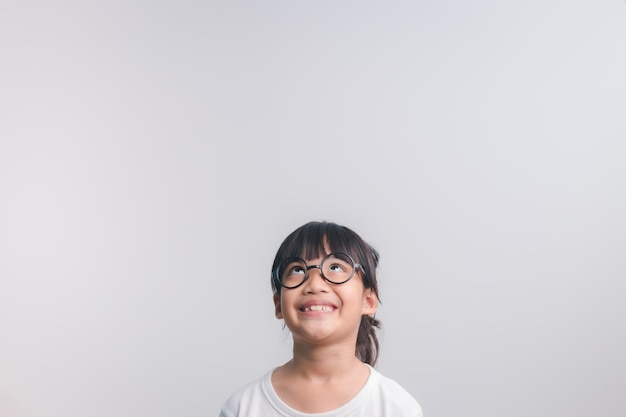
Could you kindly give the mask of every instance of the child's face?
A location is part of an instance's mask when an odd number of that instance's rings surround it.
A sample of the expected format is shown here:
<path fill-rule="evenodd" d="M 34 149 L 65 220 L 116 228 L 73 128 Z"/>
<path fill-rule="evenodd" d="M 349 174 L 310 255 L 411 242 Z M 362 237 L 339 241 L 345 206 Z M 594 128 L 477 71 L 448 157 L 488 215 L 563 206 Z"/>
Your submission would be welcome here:
<path fill-rule="evenodd" d="M 283 319 L 293 335 L 295 343 L 303 342 L 311 344 L 334 343 L 355 343 L 362 315 L 373 315 L 377 309 L 377 296 L 372 290 L 364 288 L 360 273 L 356 273 L 349 281 L 343 284 L 333 284 L 324 280 L 319 269 L 313 267 L 309 272 L 308 279 L 299 287 L 292 289 L 281 288 L 281 296 L 275 295 L 274 300 L 277 319 Z M 308 265 L 320 265 L 322 257 L 306 260 Z"/>

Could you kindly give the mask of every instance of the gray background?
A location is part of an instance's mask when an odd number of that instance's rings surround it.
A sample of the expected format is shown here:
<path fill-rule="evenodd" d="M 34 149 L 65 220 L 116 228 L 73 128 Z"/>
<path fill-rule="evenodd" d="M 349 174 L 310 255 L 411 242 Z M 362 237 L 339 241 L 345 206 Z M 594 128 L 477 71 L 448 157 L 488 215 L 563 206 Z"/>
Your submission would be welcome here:
<path fill-rule="evenodd" d="M 398 381 L 420 401 L 428 417 L 489 416 L 626 416 L 626 163 L 626 3 L 616 0 L 342 2 L 1 1 L 0 8 L 0 413 L 1 417 L 215 416 L 229 393 L 289 358 L 289 335 L 273 316 L 268 272 L 276 249 L 288 232 L 310 220 L 331 220 L 351 226 L 381 251 L 382 372 Z"/>

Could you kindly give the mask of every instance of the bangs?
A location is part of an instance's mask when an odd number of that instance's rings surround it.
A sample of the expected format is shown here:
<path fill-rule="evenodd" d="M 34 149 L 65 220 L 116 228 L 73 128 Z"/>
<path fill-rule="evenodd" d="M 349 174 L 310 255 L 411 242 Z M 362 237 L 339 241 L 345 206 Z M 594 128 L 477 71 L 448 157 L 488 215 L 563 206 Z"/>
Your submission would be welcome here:
<path fill-rule="evenodd" d="M 359 254 L 359 249 L 356 243 L 352 232 L 341 226 L 331 223 L 318 223 L 316 222 L 305 225 L 287 237 L 277 255 L 277 259 L 284 259 L 290 257 L 298 257 L 307 260 L 322 257 L 329 253 L 344 253 L 349 255 L 358 262 L 361 261 Z"/>

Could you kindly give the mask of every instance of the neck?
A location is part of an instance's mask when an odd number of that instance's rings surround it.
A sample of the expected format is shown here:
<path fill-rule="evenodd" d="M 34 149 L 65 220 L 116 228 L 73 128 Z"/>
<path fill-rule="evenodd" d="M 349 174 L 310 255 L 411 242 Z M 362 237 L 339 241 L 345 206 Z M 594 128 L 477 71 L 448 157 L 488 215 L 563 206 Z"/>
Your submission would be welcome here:
<path fill-rule="evenodd" d="M 293 354 L 293 358 L 287 365 L 295 372 L 306 378 L 316 379 L 320 378 L 327 379 L 331 379 L 338 375 L 340 376 L 359 368 L 363 367 L 363 363 L 355 356 L 355 347 L 353 343 L 337 344 L 329 346 L 312 346 L 309 344 L 302 344 L 294 343 Z"/>

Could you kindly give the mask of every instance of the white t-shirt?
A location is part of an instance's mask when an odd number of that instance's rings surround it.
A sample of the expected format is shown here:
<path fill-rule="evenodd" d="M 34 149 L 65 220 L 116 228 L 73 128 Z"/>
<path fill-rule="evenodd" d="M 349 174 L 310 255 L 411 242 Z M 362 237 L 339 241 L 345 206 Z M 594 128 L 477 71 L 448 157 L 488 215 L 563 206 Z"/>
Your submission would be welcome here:
<path fill-rule="evenodd" d="M 368 365 L 370 369 L 370 374 L 365 385 L 349 402 L 338 408 L 329 412 L 310 414 L 297 411 L 285 404 L 277 395 L 271 383 L 272 370 L 259 379 L 236 392 L 228 399 L 221 410 L 220 417 L 361 417 L 422 417 L 422 410 L 416 400 L 396 382 L 384 376 Z"/>

